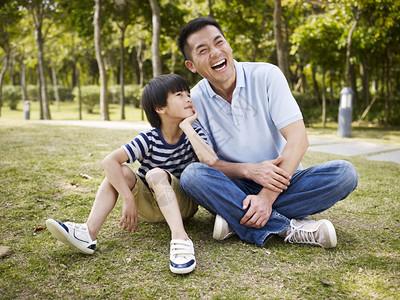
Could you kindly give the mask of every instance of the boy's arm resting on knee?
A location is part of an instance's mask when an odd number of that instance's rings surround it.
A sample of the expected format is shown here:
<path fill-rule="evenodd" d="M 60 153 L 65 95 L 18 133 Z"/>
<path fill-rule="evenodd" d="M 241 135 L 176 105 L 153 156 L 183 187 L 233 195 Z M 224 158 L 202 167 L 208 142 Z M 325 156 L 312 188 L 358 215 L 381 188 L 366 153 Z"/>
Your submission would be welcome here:
<path fill-rule="evenodd" d="M 197 112 L 195 112 L 193 116 L 187 118 L 180 123 L 179 126 L 186 135 L 190 142 L 200 162 L 204 163 L 210 166 L 214 166 L 218 159 L 216 154 L 212 148 L 204 141 L 194 129 L 191 124 L 193 123 L 197 117 Z"/>
<path fill-rule="evenodd" d="M 120 223 L 124 230 L 127 229 L 130 233 L 132 226 L 136 232 L 137 226 L 137 212 L 135 200 L 133 196 L 132 192 L 125 179 L 122 169 L 122 164 L 128 160 L 128 157 L 124 150 L 120 148 L 107 155 L 102 162 L 102 165 L 106 175 L 108 181 L 115 189 L 122 198 L 123 200 L 123 214 Z"/>
<path fill-rule="evenodd" d="M 128 160 L 128 156 L 123 149 L 117 149 L 105 157 L 102 162 L 102 166 L 105 172 L 105 174 L 108 180 L 121 196 L 123 199 L 130 198 L 132 194 L 130 189 L 126 183 L 122 170 L 122 164 Z"/>

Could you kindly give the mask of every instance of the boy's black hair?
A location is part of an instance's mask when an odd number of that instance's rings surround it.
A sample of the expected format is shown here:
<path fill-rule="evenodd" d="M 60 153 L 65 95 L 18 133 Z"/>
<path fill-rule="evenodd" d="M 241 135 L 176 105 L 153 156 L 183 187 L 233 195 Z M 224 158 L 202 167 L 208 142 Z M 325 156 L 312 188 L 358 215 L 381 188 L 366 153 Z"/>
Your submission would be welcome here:
<path fill-rule="evenodd" d="M 211 18 L 207 17 L 200 17 L 190 21 L 182 28 L 178 38 L 178 46 L 185 59 L 186 60 L 191 59 L 188 54 L 187 47 L 188 45 L 187 40 L 189 36 L 204 28 L 205 27 L 210 25 L 216 27 L 221 33 L 224 38 L 225 36 L 218 22 Z"/>
<path fill-rule="evenodd" d="M 160 108 L 167 106 L 167 99 L 169 93 L 174 93 L 184 91 L 190 92 L 190 88 L 186 80 L 179 75 L 175 74 L 169 74 L 165 75 L 160 75 L 150 80 L 145 87 L 142 94 L 142 106 L 146 114 L 148 120 L 151 125 L 156 128 L 161 129 L 161 119 L 155 109 Z"/>

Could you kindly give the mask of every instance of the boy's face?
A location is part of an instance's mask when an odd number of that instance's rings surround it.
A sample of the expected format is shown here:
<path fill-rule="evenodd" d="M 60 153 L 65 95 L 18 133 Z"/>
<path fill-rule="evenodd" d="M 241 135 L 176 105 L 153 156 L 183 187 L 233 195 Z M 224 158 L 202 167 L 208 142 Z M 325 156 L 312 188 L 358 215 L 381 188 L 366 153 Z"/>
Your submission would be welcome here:
<path fill-rule="evenodd" d="M 172 121 L 175 120 L 179 122 L 188 117 L 192 116 L 194 113 L 194 105 L 191 99 L 189 91 L 182 91 L 174 93 L 168 93 L 167 104 L 165 107 L 157 109 L 158 113 L 164 116 L 163 123 L 167 118 Z"/>
<path fill-rule="evenodd" d="M 188 69 L 194 73 L 198 73 L 209 81 L 213 85 L 222 85 L 229 84 L 235 80 L 235 71 L 233 57 L 233 52 L 228 42 L 218 29 L 214 26 L 209 25 L 189 36 L 187 40 L 190 59 L 185 62 Z"/>

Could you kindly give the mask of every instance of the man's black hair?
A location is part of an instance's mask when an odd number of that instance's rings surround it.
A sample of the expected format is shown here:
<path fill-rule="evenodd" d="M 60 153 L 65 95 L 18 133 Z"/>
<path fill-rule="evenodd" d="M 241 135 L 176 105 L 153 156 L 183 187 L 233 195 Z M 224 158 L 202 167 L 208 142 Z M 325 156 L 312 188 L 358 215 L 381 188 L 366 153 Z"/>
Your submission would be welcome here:
<path fill-rule="evenodd" d="M 167 99 L 169 93 L 174 93 L 184 91 L 190 92 L 190 88 L 186 80 L 179 75 L 175 74 L 169 74 L 165 75 L 160 75 L 154 78 L 148 82 L 143 91 L 142 96 L 142 106 L 146 114 L 148 120 L 151 125 L 156 128 L 161 129 L 161 120 L 158 114 L 155 109 L 160 108 L 167 106 Z"/>
<path fill-rule="evenodd" d="M 187 45 L 188 47 L 187 39 L 188 39 L 190 35 L 197 32 L 205 27 L 210 25 L 216 27 L 221 33 L 224 37 L 226 37 L 225 36 L 218 22 L 211 18 L 205 17 L 200 17 L 190 21 L 182 28 L 178 38 L 178 46 L 186 61 L 187 60 L 192 58 L 188 55 L 187 50 L 188 52 Z"/>

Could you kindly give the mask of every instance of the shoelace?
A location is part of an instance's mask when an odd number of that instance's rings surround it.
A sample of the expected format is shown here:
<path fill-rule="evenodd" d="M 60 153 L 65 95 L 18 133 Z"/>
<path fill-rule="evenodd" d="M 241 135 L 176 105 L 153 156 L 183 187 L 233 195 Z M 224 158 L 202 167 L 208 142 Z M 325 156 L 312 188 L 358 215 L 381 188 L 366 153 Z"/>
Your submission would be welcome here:
<path fill-rule="evenodd" d="M 313 244 L 317 244 L 315 237 L 313 232 L 309 232 L 305 231 L 300 228 L 293 228 L 292 226 L 290 234 L 286 237 L 284 241 L 286 242 L 295 243 L 302 243 Z"/>
<path fill-rule="evenodd" d="M 84 224 L 81 224 L 73 223 L 69 222 L 64 223 L 68 226 L 70 226 L 74 228 L 74 229 L 83 230 L 84 230 L 83 225 Z"/>

